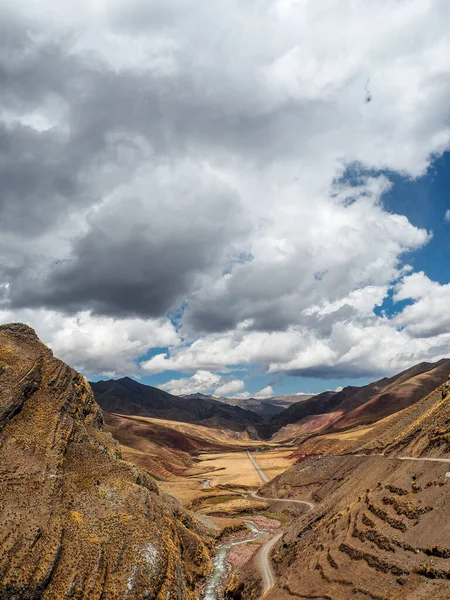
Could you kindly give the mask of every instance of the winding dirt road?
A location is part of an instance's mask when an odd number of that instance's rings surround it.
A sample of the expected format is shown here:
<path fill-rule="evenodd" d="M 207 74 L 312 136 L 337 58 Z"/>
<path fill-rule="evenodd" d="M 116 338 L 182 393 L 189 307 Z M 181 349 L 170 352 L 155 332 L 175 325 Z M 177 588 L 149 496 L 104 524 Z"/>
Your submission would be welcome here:
<path fill-rule="evenodd" d="M 249 450 L 247 450 L 247 454 L 261 480 L 264 483 L 268 483 L 269 479 L 255 459 L 252 455 Z"/>
<path fill-rule="evenodd" d="M 443 463 L 450 463 L 450 458 L 439 458 L 419 457 L 414 457 L 398 456 L 400 457 L 395 457 L 399 460 L 420 461 L 438 462 Z"/>
<path fill-rule="evenodd" d="M 270 554 L 274 546 L 283 537 L 283 530 L 271 538 L 264 544 L 256 556 L 256 561 L 263 583 L 263 596 L 274 587 L 275 582 L 275 578 L 271 564 L 270 558 Z M 266 500 L 280 502 L 287 502 L 306 505 L 311 510 L 315 508 L 315 504 L 309 501 L 292 499 L 285 499 L 259 496 L 256 491 L 249 494 L 250 497 L 261 500 Z M 261 480 L 265 483 L 269 481 L 269 479 L 248 449 L 247 454 Z"/>
<path fill-rule="evenodd" d="M 264 544 L 256 556 L 256 561 L 263 583 L 263 597 L 275 584 L 275 578 L 271 564 L 270 557 L 271 552 L 276 543 L 280 540 L 284 532 L 279 532 Z M 405 461 L 422 461 L 446 463 L 450 463 L 450 458 L 415 457 L 399 456 L 388 457 L 383 454 L 370 455 L 360 454 L 353 454 L 353 456 L 369 458 L 371 456 L 382 456 L 388 459 L 394 459 Z M 315 509 L 315 504 L 309 501 L 303 500 L 274 498 L 261 496 L 255 491 L 248 495 L 251 497 L 260 500 L 266 500 L 280 502 L 288 502 L 306 505 L 311 510 Z M 269 479 L 261 467 L 251 453 L 247 449 L 247 454 L 262 482 L 267 483 Z"/>
<path fill-rule="evenodd" d="M 281 539 L 283 532 L 280 532 L 263 545 L 261 549 L 257 554 L 256 558 L 256 562 L 262 578 L 263 586 L 263 595 L 264 595 L 275 586 L 275 578 L 270 563 L 270 553 L 277 542 Z"/>
<path fill-rule="evenodd" d="M 381 452 L 377 454 L 345 454 L 327 455 L 330 456 L 349 456 L 369 458 L 374 456 L 377 457 L 383 457 L 388 460 L 416 461 L 420 462 L 424 461 L 429 462 L 450 463 L 450 458 L 426 457 L 397 456 L 387 456 Z"/>

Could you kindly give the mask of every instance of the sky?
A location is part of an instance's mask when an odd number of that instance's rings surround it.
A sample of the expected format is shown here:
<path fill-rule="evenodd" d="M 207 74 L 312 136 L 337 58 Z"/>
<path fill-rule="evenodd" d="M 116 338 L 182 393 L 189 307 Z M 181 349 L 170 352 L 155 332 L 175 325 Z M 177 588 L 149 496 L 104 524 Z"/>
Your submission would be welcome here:
<path fill-rule="evenodd" d="M 0 323 L 19 321 L 29 323 L 56 355 L 92 379 L 129 376 L 176 394 L 197 393 L 246 397 L 316 392 L 352 384 L 361 385 L 421 362 L 450 357 L 450 29 L 450 4 L 445 0 L 263 0 L 202 2 L 198 0 L 0 0 Z"/>

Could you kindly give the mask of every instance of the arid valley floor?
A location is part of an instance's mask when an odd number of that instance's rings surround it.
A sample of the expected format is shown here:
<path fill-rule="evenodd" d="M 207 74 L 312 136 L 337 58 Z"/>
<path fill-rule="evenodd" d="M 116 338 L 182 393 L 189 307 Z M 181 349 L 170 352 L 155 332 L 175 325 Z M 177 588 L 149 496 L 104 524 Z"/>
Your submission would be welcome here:
<path fill-rule="evenodd" d="M 441 454 L 438 447 L 421 447 L 421 456 L 415 456 L 418 439 L 436 415 L 447 427 L 439 432 L 447 437 L 448 418 L 444 419 L 442 391 L 438 390 L 418 405 L 370 426 L 359 427 L 346 432 L 318 436 L 303 445 L 306 451 L 311 444 L 314 452 L 302 455 L 293 441 L 280 440 L 283 434 L 268 442 L 250 440 L 244 435 L 231 440 L 218 434 L 215 440 L 230 446 L 225 451 L 197 453 L 193 464 L 180 475 L 174 475 L 159 484 L 164 490 L 179 499 L 183 505 L 220 530 L 219 547 L 231 546 L 227 553 L 222 586 L 218 585 L 213 595 L 200 596 L 205 598 L 256 599 L 263 596 L 271 600 L 301 598 L 394 600 L 406 598 L 426 600 L 431 590 L 435 598 L 449 599 L 450 595 L 450 567 L 449 530 L 446 522 L 439 524 L 450 509 L 449 484 L 450 458 L 447 453 Z M 402 432 L 386 454 L 372 450 L 374 439 L 379 440 L 398 431 Z M 200 434 L 197 426 L 177 427 L 186 432 Z M 265 533 L 255 537 L 251 525 Z"/>

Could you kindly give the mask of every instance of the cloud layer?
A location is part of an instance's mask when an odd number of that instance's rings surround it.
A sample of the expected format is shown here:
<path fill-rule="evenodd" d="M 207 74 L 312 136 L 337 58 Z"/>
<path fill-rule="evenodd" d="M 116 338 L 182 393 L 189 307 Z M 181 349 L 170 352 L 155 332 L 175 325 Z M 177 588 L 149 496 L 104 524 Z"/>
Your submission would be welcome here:
<path fill-rule="evenodd" d="M 431 161 L 449 147 L 450 47 L 450 5 L 443 0 L 371 1 L 258 0 L 252 3 L 218 0 L 213 5 L 186 0 L 111 0 L 95 3 L 18 0 L 0 7 L 0 319 L 28 320 L 60 356 L 89 374 L 152 374 L 172 370 L 188 372 L 189 377 L 166 382 L 169 392 L 210 391 L 221 394 L 244 393 L 241 378 L 222 374 L 228 367 L 261 365 L 270 372 L 326 377 L 370 376 L 450 353 L 450 326 L 444 310 L 449 290 L 408 267 L 408 252 L 420 249 L 433 235 L 383 207 L 383 195 L 391 184 L 385 171 L 416 177 L 423 175 Z M 393 293 L 394 315 L 383 314 L 380 308 Z M 140 359 L 153 347 L 169 348 L 149 359 Z"/>

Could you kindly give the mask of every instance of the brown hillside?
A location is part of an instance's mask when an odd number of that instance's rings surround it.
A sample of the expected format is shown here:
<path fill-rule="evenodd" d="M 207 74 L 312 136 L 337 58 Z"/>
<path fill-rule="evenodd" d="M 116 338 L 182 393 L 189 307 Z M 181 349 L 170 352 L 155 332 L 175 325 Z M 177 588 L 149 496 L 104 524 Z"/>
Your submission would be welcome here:
<path fill-rule="evenodd" d="M 385 454 L 407 455 L 432 457 L 446 457 L 450 455 L 450 384 L 446 383 L 424 399 L 420 406 L 421 410 L 415 413 L 408 426 L 399 431 L 384 450 Z"/>
<path fill-rule="evenodd" d="M 278 442 L 285 440 L 297 440 L 296 455 L 330 454 L 354 452 L 370 453 L 399 454 L 403 452 L 417 456 L 433 456 L 438 457 L 449 452 L 450 424 L 450 408 L 447 399 L 442 398 L 443 391 L 448 391 L 448 384 L 445 383 L 421 399 L 400 411 L 373 423 L 335 431 L 324 428 L 319 433 L 312 435 L 302 431 L 303 424 L 290 425 L 274 436 L 273 441 Z"/>
<path fill-rule="evenodd" d="M 445 382 L 450 374 L 450 359 L 444 359 L 436 363 L 421 363 L 390 378 L 385 378 L 363 387 L 348 387 L 339 392 L 324 392 L 304 402 L 296 403 L 270 420 L 269 431 L 275 433 L 284 427 L 288 427 L 286 434 L 277 434 L 274 439 L 288 439 L 300 441 L 311 434 L 329 434 L 375 423 L 408 407 L 419 401 Z"/>
<path fill-rule="evenodd" d="M 277 580 L 275 586 L 265 597 L 269 600 L 287 600 L 293 597 L 333 600 L 418 600 L 428 598 L 443 600 L 450 598 L 450 525 L 448 518 L 450 507 L 450 478 L 446 476 L 450 469 L 450 383 L 445 383 L 419 401 L 375 424 L 311 438 L 298 449 L 301 461 L 265 485 L 260 492 L 261 496 L 307 500 L 316 504 L 312 511 L 290 523 L 271 556 Z M 252 565 L 248 563 L 228 585 L 227 599 L 250 600 L 260 583 Z M 335 445 L 327 448 L 342 451 L 345 444 L 354 451 L 372 452 L 378 454 L 334 455 L 304 458 L 304 454 L 319 449 L 324 450 L 327 442 Z"/>
<path fill-rule="evenodd" d="M 205 396 L 189 400 L 185 398 L 172 395 L 164 391 L 154 387 L 142 384 L 128 377 L 122 379 L 94 382 L 90 383 L 97 402 L 104 411 L 125 415 L 137 415 L 173 421 L 198 424 L 217 429 L 227 428 L 236 431 L 244 431 L 248 428 L 252 428 L 263 420 L 259 415 L 236 406 L 229 406 L 218 401 Z"/>
<path fill-rule="evenodd" d="M 349 403 L 342 404 L 340 408 L 346 414 L 333 424 L 333 429 L 341 429 L 360 424 L 376 421 L 413 404 L 431 392 L 448 379 L 450 372 L 450 360 L 444 359 L 434 365 L 430 363 L 422 363 L 386 381 L 380 393 L 375 393 L 364 403 L 351 410 L 349 408 L 360 402 L 359 397 L 352 398 Z"/>
<path fill-rule="evenodd" d="M 55 600 L 65 598 L 100 600 L 151 598 L 156 600 L 195 599 L 195 583 L 207 570 L 210 563 L 208 550 L 204 544 L 208 537 L 196 520 L 171 498 L 162 493 L 148 475 L 122 459 L 118 444 L 104 431 L 102 414 L 87 383 L 81 375 L 53 357 L 51 351 L 39 341 L 32 329 L 20 324 L 0 326 L 0 598 L 11 600 Z"/>
<path fill-rule="evenodd" d="M 259 442 L 252 441 L 245 432 L 213 429 L 198 425 L 145 417 L 120 415 L 109 413 L 104 413 L 106 428 L 120 443 L 124 456 L 140 467 L 144 468 L 155 477 L 162 480 L 170 480 L 181 475 L 194 465 L 196 461 L 195 456 L 202 452 L 216 452 L 234 450 L 244 450 Z"/>
<path fill-rule="evenodd" d="M 295 598 L 311 598 L 331 600 L 416 600 L 428 598 L 447 600 L 450 596 L 450 525 L 447 518 L 450 510 L 449 479 L 444 476 L 449 465 L 436 462 L 416 462 L 376 456 L 328 456 L 304 461 L 288 470 L 263 488 L 262 495 L 306 499 L 316 503 L 315 509 L 291 522 L 272 553 L 272 562 L 277 580 L 275 586 L 264 598 L 268 600 L 291 600 Z M 226 599 L 251 600 L 261 587 L 253 566 L 247 563 L 229 585 Z"/>

